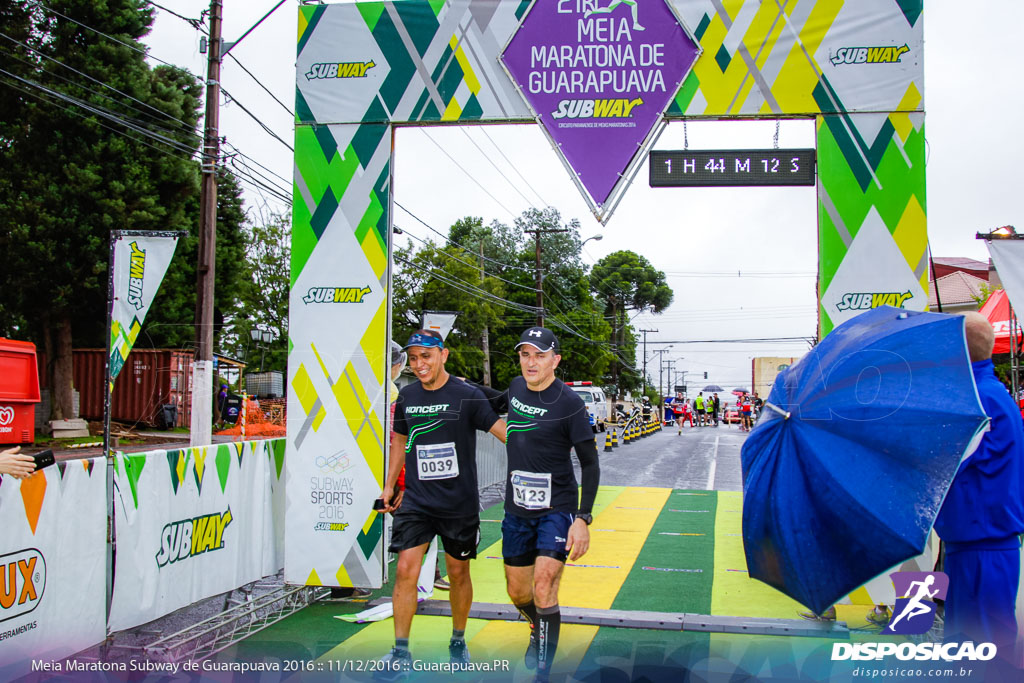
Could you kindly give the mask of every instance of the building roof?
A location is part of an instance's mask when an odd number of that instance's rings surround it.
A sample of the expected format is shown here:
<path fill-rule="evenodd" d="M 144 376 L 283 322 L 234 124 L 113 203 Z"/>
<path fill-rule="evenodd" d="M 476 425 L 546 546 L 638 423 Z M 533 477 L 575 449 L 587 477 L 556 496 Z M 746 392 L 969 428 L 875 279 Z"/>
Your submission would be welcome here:
<path fill-rule="evenodd" d="M 977 307 L 979 299 L 984 299 L 982 285 L 988 285 L 988 281 L 960 271 L 956 271 L 938 278 L 937 285 L 939 296 L 943 305 L 973 304 Z M 938 302 L 935 292 L 936 284 L 929 280 L 929 307 L 934 310 Z"/>
<path fill-rule="evenodd" d="M 965 257 L 934 257 L 935 264 L 949 267 L 967 269 L 967 270 L 988 271 L 988 263 Z"/>

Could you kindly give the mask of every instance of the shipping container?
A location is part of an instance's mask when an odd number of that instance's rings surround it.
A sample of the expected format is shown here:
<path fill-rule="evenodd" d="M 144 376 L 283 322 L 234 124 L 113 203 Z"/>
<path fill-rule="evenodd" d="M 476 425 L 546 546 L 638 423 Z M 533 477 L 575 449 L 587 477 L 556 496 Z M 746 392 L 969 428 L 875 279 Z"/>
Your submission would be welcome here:
<path fill-rule="evenodd" d="M 163 404 L 171 404 L 177 407 L 177 427 L 189 427 L 191 414 L 191 385 L 193 353 L 185 351 L 166 349 L 136 349 L 132 350 L 115 381 L 111 405 L 111 420 L 132 425 L 155 425 Z M 103 349 L 76 349 L 73 353 L 73 384 L 80 394 L 80 417 L 89 420 L 103 420 L 106 357 Z M 46 383 L 45 360 L 40 353 L 40 378 Z"/>

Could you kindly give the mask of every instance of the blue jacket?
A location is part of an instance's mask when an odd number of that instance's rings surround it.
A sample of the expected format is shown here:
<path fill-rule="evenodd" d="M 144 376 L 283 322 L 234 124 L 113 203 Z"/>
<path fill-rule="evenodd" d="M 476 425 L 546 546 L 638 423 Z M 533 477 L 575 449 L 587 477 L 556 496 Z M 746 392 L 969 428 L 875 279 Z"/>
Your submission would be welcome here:
<path fill-rule="evenodd" d="M 979 541 L 1014 541 L 1010 537 L 1024 533 L 1024 422 L 1018 409 L 1004 386 L 996 377 L 992 360 L 971 363 L 983 410 L 991 418 L 990 431 L 984 435 L 977 450 L 961 463 L 934 525 L 939 536 L 948 543 L 975 543 Z"/>

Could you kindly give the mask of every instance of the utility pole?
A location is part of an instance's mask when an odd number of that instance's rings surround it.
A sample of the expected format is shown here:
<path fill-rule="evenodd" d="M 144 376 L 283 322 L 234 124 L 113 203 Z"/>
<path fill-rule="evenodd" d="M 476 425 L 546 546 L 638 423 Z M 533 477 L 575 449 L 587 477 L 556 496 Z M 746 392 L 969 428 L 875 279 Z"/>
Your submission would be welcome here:
<path fill-rule="evenodd" d="M 485 322 L 482 334 L 483 370 L 483 386 L 491 386 L 491 369 L 489 355 L 489 332 L 488 327 Z M 479 245 L 479 252 L 480 276 L 481 284 L 483 284 L 485 279 L 483 260 L 483 237 L 481 237 Z"/>
<path fill-rule="evenodd" d="M 670 383 L 671 383 L 673 376 L 674 364 L 677 362 L 676 359 L 672 359 L 668 360 L 664 360 L 662 364 L 664 366 L 668 365 L 668 375 Z M 670 387 L 666 386 L 663 392 L 661 392 L 663 396 L 666 394 L 670 393 Z M 662 381 L 660 377 L 659 382 Z"/>
<path fill-rule="evenodd" d="M 536 245 L 536 270 L 537 310 L 537 326 L 544 326 L 543 299 L 541 269 L 541 244 L 540 237 L 542 233 L 545 234 L 570 232 L 568 229 L 540 228 L 523 230 L 525 232 L 534 234 Z"/>
<path fill-rule="evenodd" d="M 213 366 L 213 309 L 215 266 L 217 210 L 217 169 L 219 158 L 219 110 L 222 34 L 222 0 L 210 0 L 210 37 L 208 59 L 204 137 L 202 156 L 201 202 L 197 272 L 196 335 L 196 355 L 193 372 L 191 424 L 191 445 L 203 445 L 211 442 Z"/>
<path fill-rule="evenodd" d="M 642 379 L 643 385 L 643 394 L 646 394 L 646 379 L 647 375 L 646 372 L 647 358 L 646 351 L 647 333 L 655 333 L 659 331 L 656 329 L 641 329 L 637 331 L 644 333 L 643 343 L 643 375 Z"/>

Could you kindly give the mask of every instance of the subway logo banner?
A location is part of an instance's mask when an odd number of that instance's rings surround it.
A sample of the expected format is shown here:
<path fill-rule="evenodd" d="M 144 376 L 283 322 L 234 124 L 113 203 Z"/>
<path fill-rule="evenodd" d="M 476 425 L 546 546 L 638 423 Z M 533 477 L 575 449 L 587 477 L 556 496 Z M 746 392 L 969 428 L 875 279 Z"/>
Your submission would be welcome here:
<path fill-rule="evenodd" d="M 571 143 L 563 158 L 600 220 L 608 220 L 621 184 L 644 155 L 592 155 L 596 149 L 646 149 L 665 122 L 706 119 L 804 117 L 816 121 L 820 336 L 861 311 L 884 304 L 924 311 L 927 281 L 922 0 L 807 0 L 793 1 L 641 0 L 631 3 L 537 0 L 533 2 L 400 0 L 299 6 L 297 47 L 295 159 L 290 324 L 286 580 L 297 584 L 379 586 L 384 573 L 381 519 L 370 508 L 381 487 L 387 437 L 386 350 L 389 337 L 392 127 L 397 124 L 537 122 L 553 140 Z"/>
<path fill-rule="evenodd" d="M 112 303 L 110 341 L 108 352 L 110 357 L 109 381 L 111 386 L 122 368 L 141 330 L 142 324 L 158 290 L 174 253 L 178 238 L 176 234 L 148 235 L 137 233 L 122 233 L 115 231 L 112 235 Z"/>
<path fill-rule="evenodd" d="M 283 484 L 284 442 L 279 440 L 239 442 L 186 449 L 115 455 L 114 504 L 118 551 L 115 560 L 115 579 L 109 623 L 111 630 L 121 630 L 145 623 L 197 601 L 276 573 L 283 565 L 283 531 L 284 489 Z"/>
<path fill-rule="evenodd" d="M 59 660 L 102 642 L 105 638 L 106 512 L 106 488 L 104 459 L 98 458 L 59 462 L 22 481 L 8 476 L 0 478 L 0 593 L 0 680 L 14 680 L 29 674 L 32 660 Z"/>

